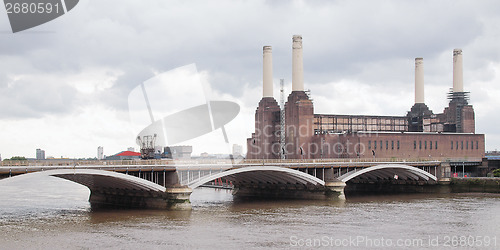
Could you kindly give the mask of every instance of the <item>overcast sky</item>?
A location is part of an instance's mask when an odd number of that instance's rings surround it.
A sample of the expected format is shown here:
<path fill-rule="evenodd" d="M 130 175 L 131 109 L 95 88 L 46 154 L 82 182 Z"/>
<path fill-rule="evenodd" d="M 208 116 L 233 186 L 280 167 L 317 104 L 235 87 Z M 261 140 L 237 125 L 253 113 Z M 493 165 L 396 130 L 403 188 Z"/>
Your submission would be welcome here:
<path fill-rule="evenodd" d="M 139 148 L 135 143 L 136 132 L 130 125 L 127 96 L 135 87 L 158 74 L 189 64 L 196 64 L 201 80 L 211 85 L 210 99 L 234 101 L 240 105 L 242 111 L 226 128 L 230 143 L 244 145 L 253 130 L 254 112 L 262 93 L 262 45 L 273 45 L 275 96 L 279 101 L 278 82 L 284 77 L 288 93 L 291 88 L 291 53 L 292 35 L 303 35 L 304 71 L 305 88 L 310 89 L 315 103 L 315 113 L 383 115 L 405 115 L 414 103 L 414 58 L 423 56 L 425 72 L 425 103 L 436 113 L 441 113 L 447 104 L 446 95 L 452 84 L 452 54 L 454 47 L 463 49 L 464 73 L 464 89 L 470 92 L 476 115 L 476 132 L 486 134 L 486 150 L 500 149 L 499 115 L 500 97 L 500 3 L 496 1 L 257 1 L 175 1 L 158 0 L 138 1 L 110 0 L 82 0 L 75 8 L 60 18 L 29 30 L 13 34 L 4 8 L 0 8 L 0 152 L 2 159 L 17 155 L 35 158 L 35 148 L 45 149 L 47 157 L 96 157 L 97 146 L 103 146 L 105 155 L 111 155 L 131 147 Z M 221 130 L 216 130 L 205 137 L 223 142 Z M 194 148 L 196 154 L 217 149 L 206 145 Z M 194 106 L 186 102 L 186 108 Z"/>

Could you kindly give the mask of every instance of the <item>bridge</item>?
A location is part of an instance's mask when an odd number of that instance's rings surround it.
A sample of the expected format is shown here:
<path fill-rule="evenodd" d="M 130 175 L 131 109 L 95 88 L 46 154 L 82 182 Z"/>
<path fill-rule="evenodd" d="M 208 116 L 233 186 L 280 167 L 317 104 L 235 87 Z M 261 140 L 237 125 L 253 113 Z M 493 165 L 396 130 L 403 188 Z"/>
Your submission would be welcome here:
<path fill-rule="evenodd" d="M 440 161 L 363 161 L 350 160 L 346 161 L 294 161 L 250 161 L 233 164 L 227 162 L 207 162 L 191 161 L 187 162 L 159 161 L 146 161 L 110 162 L 74 162 L 50 164 L 45 163 L 25 164 L 21 166 L 0 166 L 0 178 L 6 178 L 18 175 L 39 172 L 78 183 L 89 188 L 91 192 L 89 200 L 93 207 L 106 205 L 143 208 L 190 209 L 189 197 L 193 189 L 212 181 L 220 179 L 232 184 L 234 195 L 245 197 L 259 197 L 309 199 L 345 199 L 344 191 L 346 187 L 378 184 L 383 185 L 389 184 L 404 187 L 419 187 L 433 185 L 449 177 L 449 165 Z"/>

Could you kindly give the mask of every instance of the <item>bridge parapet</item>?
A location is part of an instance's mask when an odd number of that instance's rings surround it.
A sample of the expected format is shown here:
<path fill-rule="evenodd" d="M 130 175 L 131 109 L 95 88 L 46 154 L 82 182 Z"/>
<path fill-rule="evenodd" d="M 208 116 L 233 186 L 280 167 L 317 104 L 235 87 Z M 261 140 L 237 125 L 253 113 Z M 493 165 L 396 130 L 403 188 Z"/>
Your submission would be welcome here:
<path fill-rule="evenodd" d="M 434 157 L 432 158 L 417 158 L 413 159 L 399 158 L 376 158 L 372 159 L 350 158 L 320 159 L 287 159 L 283 160 L 279 159 L 244 159 L 235 164 L 229 159 L 201 159 L 179 160 L 166 159 L 144 160 L 73 160 L 69 159 L 55 160 L 29 160 L 23 161 L 13 160 L 15 161 L 5 160 L 0 162 L 0 166 L 4 167 L 25 166 L 58 166 L 62 167 L 77 166 L 155 166 L 167 166 L 174 165 L 179 166 L 188 165 L 210 164 L 223 165 L 256 165 L 309 164 L 332 163 L 375 163 L 392 162 L 390 163 L 401 162 L 456 162 L 468 164 L 477 164 L 483 161 L 481 158 L 458 158 Z"/>

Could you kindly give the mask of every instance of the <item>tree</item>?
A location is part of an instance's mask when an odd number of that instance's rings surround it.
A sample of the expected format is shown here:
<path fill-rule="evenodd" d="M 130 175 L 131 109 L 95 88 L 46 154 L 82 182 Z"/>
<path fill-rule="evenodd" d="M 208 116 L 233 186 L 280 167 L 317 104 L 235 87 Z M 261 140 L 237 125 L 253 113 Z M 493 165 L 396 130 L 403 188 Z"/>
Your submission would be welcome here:
<path fill-rule="evenodd" d="M 8 160 L 14 161 L 16 160 L 23 161 L 28 160 L 23 156 L 14 156 L 10 159 L 5 159 Z"/>
<path fill-rule="evenodd" d="M 500 177 L 500 168 L 495 170 L 493 172 L 494 177 Z"/>

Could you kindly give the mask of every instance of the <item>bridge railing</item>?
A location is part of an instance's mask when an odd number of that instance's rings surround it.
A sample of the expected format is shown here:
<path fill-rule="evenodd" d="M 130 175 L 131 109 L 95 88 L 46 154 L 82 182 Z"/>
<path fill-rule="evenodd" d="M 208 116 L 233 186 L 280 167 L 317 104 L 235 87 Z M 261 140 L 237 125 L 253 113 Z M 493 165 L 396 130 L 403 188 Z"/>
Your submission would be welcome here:
<path fill-rule="evenodd" d="M 13 161 L 7 160 L 0 162 L 0 166 L 87 166 L 91 165 L 93 166 L 97 165 L 110 166 L 121 165 L 119 166 L 128 165 L 132 166 L 137 165 L 165 165 L 174 164 L 174 161 L 170 160 L 162 159 L 157 160 L 28 160 L 24 161 L 14 160 Z"/>
<path fill-rule="evenodd" d="M 143 165 L 186 165 L 209 164 L 213 164 L 230 165 L 234 163 L 231 159 L 199 159 L 179 160 L 165 159 L 143 160 L 83 160 L 52 160 L 48 160 L 25 160 L 27 161 L 12 160 L 14 161 L 6 160 L 0 162 L 0 166 L 83 166 L 94 165 L 113 166 L 118 165 L 123 166 L 128 165 L 132 166 Z M 239 164 L 251 164 L 260 165 L 298 163 L 347 163 L 378 162 L 426 162 L 430 161 L 453 162 L 481 162 L 482 158 L 451 158 L 441 157 L 437 158 L 356 158 L 312 159 L 287 159 L 283 160 L 279 159 L 244 159 L 236 163 Z"/>
<path fill-rule="evenodd" d="M 446 157 L 418 158 L 396 158 L 339 158 L 317 159 L 287 159 L 283 160 L 279 159 L 264 159 L 266 160 L 258 159 L 246 159 L 241 163 L 252 164 L 263 164 L 298 163 L 329 163 L 336 162 L 341 163 L 350 162 L 354 163 L 361 162 L 359 163 L 365 162 L 369 163 L 376 162 L 427 162 L 431 161 L 452 162 L 481 162 L 483 158 L 450 158 Z"/>

